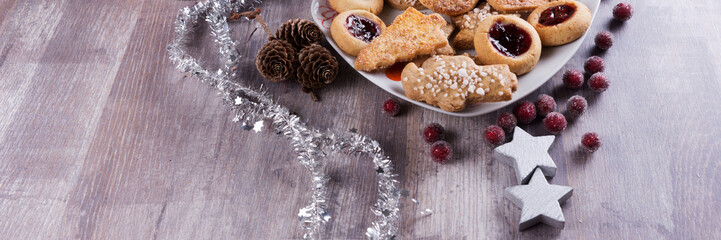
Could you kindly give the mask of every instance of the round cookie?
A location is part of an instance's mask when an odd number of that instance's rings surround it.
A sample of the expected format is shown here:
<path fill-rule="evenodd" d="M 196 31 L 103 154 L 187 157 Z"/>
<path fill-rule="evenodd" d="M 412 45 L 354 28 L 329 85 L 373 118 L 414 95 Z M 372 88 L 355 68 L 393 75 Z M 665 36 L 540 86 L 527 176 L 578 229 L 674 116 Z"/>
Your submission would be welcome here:
<path fill-rule="evenodd" d="M 537 31 L 543 46 L 556 46 L 566 44 L 580 38 L 590 26 L 592 17 L 589 9 L 582 3 L 572 0 L 561 0 L 547 3 L 540 6 L 533 11 L 529 16 L 527 20 Z"/>
<path fill-rule="evenodd" d="M 435 12 L 451 16 L 459 15 L 467 12 L 473 9 L 477 4 L 479 0 L 419 0 L 424 6 L 434 11 Z"/>
<path fill-rule="evenodd" d="M 369 45 L 371 41 L 381 34 L 385 30 L 386 26 L 382 20 L 370 12 L 363 10 L 350 10 L 341 13 L 334 18 L 330 28 L 332 37 L 338 46 L 345 52 L 356 57 L 361 50 Z"/>
<path fill-rule="evenodd" d="M 496 64 L 507 64 L 512 72 L 518 75 L 524 74 L 532 70 L 538 62 L 541 54 L 542 45 L 538 34 L 532 26 L 524 20 L 518 17 L 510 15 L 498 15 L 485 18 L 476 29 L 474 40 L 474 46 L 480 62 L 487 65 Z"/>
<path fill-rule="evenodd" d="M 400 10 L 404 10 L 408 8 L 409 7 L 413 7 L 420 10 L 421 9 L 425 9 L 425 6 L 422 5 L 419 0 L 386 0 L 386 4 L 387 4 L 393 8 Z"/>
<path fill-rule="evenodd" d="M 368 11 L 376 15 L 382 11 L 383 7 L 384 0 L 328 0 L 332 8 L 339 13 L 341 13 L 350 10 L 363 10 Z"/>

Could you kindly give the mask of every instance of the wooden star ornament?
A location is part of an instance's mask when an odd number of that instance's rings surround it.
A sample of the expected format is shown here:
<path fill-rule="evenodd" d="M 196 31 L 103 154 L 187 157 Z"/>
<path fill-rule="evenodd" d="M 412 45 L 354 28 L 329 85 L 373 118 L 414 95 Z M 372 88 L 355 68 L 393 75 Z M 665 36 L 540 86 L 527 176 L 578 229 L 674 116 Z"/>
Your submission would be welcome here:
<path fill-rule="evenodd" d="M 571 197 L 573 190 L 571 187 L 555 185 L 549 184 L 540 170 L 535 170 L 533 175 L 528 185 L 519 185 L 506 188 L 504 192 L 504 196 L 522 209 L 519 225 L 519 231 L 522 231 L 538 223 L 543 223 L 558 228 L 563 228 L 565 224 L 565 219 L 560 204 L 564 202 Z"/>
<path fill-rule="evenodd" d="M 536 167 L 540 168 L 544 175 L 551 177 L 555 176 L 557 167 L 547 151 L 555 139 L 553 135 L 534 137 L 532 136 L 519 127 L 515 127 L 512 141 L 494 149 L 495 158 L 511 166 L 515 169 L 517 179 L 519 184 L 523 184 L 527 183 Z"/>

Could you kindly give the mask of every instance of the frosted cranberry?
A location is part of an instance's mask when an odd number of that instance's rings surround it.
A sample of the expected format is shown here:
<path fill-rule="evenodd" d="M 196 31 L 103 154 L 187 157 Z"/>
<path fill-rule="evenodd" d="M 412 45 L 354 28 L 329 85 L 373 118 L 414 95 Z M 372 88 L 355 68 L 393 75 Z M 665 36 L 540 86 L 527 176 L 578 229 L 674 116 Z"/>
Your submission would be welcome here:
<path fill-rule="evenodd" d="M 587 107 L 587 102 L 585 98 L 581 96 L 578 95 L 574 95 L 576 96 L 573 96 L 567 101 L 566 108 L 570 116 L 574 117 L 578 117 L 582 115 L 585 111 Z"/>
<path fill-rule="evenodd" d="M 581 141 L 584 148 L 591 152 L 593 152 L 599 149 L 602 145 L 602 143 L 600 138 L 597 133 L 593 132 L 588 132 L 583 135 Z"/>
<path fill-rule="evenodd" d="M 596 56 L 592 56 L 587 59 L 584 64 L 584 68 L 587 74 L 593 74 L 599 72 L 603 72 L 605 69 L 605 65 L 604 60 L 600 57 Z"/>
<path fill-rule="evenodd" d="M 599 49 L 606 50 L 607 50 L 613 46 L 613 34 L 608 31 L 600 31 L 596 36 L 594 40 L 596 45 Z"/>
<path fill-rule="evenodd" d="M 613 9 L 613 15 L 615 19 L 622 21 L 626 21 L 630 19 L 633 15 L 633 9 L 631 5 L 627 3 L 618 3 Z"/>
<path fill-rule="evenodd" d="M 519 122 L 526 124 L 527 124 L 533 121 L 536 117 L 536 109 L 533 103 L 529 101 L 525 100 L 514 106 L 513 112 L 516 116 Z"/>
<path fill-rule="evenodd" d="M 556 112 L 551 112 L 545 117 L 543 121 L 544 127 L 547 131 L 553 134 L 557 134 L 563 131 L 567 126 L 567 121 L 565 117 L 565 116 L 560 113 Z"/>
<path fill-rule="evenodd" d="M 562 79 L 565 86 L 570 89 L 579 89 L 583 84 L 585 80 L 584 77 L 583 72 L 582 74 L 579 70 L 573 69 L 568 69 L 564 74 Z"/>
<path fill-rule="evenodd" d="M 505 133 L 503 129 L 499 126 L 495 125 L 491 125 L 485 129 L 484 134 L 485 138 L 489 143 L 494 145 L 498 145 L 504 142 L 505 140 Z"/>
<path fill-rule="evenodd" d="M 574 6 L 568 5 L 559 5 L 557 6 L 551 7 L 547 9 L 542 12 L 539 18 L 539 23 L 546 26 L 551 26 L 559 24 L 565 21 L 571 17 L 575 13 L 576 9 Z"/>
<path fill-rule="evenodd" d="M 495 49 L 504 55 L 510 57 L 514 57 L 519 56 L 527 52 L 531 45 L 532 39 L 528 32 L 514 24 L 504 24 L 499 21 L 493 24 L 488 33 L 489 39 Z"/>
<path fill-rule="evenodd" d="M 431 153 L 432 160 L 438 163 L 443 163 L 448 162 L 451 158 L 453 154 L 453 151 L 450 144 L 448 142 L 442 141 L 438 141 L 431 145 L 431 149 L 430 153 Z"/>
<path fill-rule="evenodd" d="M 445 137 L 444 130 L 444 129 L 440 124 L 436 123 L 432 123 L 430 124 L 424 128 L 422 135 L 423 135 L 423 139 L 428 143 L 433 143 L 437 141 L 441 140 Z"/>
<path fill-rule="evenodd" d="M 391 116 L 397 116 L 400 111 L 400 103 L 397 99 L 393 98 L 389 98 L 384 102 L 383 107 L 383 112 Z"/>
<path fill-rule="evenodd" d="M 355 15 L 350 15 L 346 20 L 345 26 L 349 32 L 352 36 L 365 42 L 369 43 L 381 34 L 381 29 L 379 25 L 371 20 L 367 18 L 361 16 Z"/>
<path fill-rule="evenodd" d="M 497 119 L 497 123 L 500 127 L 504 129 L 505 132 L 511 132 L 517 125 L 517 118 L 510 112 L 504 112 L 499 115 Z"/>
<path fill-rule="evenodd" d="M 548 113 L 556 111 L 557 105 L 554 99 L 554 98 L 546 94 L 542 94 L 540 95 L 539 95 L 535 103 L 538 115 L 541 116 L 546 116 Z"/>
<path fill-rule="evenodd" d="M 588 82 L 589 86 L 590 89 L 596 92 L 603 92 L 607 90 L 610 84 L 610 82 L 606 76 L 602 73 L 599 72 L 594 74 L 590 77 Z"/>

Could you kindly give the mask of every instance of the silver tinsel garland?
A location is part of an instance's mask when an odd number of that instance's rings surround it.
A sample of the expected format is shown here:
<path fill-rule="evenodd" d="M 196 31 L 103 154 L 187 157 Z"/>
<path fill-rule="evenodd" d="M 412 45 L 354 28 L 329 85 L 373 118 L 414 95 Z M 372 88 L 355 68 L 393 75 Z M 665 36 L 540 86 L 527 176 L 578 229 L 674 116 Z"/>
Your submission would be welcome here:
<path fill-rule="evenodd" d="M 391 161 L 376 141 L 355 133 L 341 133 L 329 131 L 322 131 L 309 127 L 286 108 L 276 103 L 263 92 L 256 91 L 242 84 L 241 80 L 232 81 L 237 75 L 235 70 L 241 56 L 236 48 L 237 43 L 230 38 L 230 30 L 225 18 L 231 13 L 249 9 L 259 2 L 258 0 L 211 0 L 181 9 L 175 24 L 176 37 L 168 46 L 169 58 L 181 71 L 209 84 L 218 90 L 223 99 L 235 113 L 234 121 L 243 123 L 243 129 L 261 131 L 264 120 L 272 121 L 272 127 L 290 140 L 299 161 L 309 172 L 312 180 L 312 194 L 310 204 L 300 210 L 298 215 L 300 224 L 305 232 L 304 239 L 320 239 L 320 225 L 329 221 L 327 185 L 329 178 L 324 171 L 326 156 L 324 149 L 351 155 L 365 154 L 373 158 L 378 178 L 378 198 L 372 209 L 373 213 L 379 217 L 367 230 L 366 235 L 369 239 L 394 239 L 397 233 L 399 217 L 399 202 L 400 194 Z M 184 46 L 189 34 L 203 16 L 210 27 L 210 33 L 218 47 L 222 67 L 214 71 L 204 69 L 196 59 L 186 53 Z"/>

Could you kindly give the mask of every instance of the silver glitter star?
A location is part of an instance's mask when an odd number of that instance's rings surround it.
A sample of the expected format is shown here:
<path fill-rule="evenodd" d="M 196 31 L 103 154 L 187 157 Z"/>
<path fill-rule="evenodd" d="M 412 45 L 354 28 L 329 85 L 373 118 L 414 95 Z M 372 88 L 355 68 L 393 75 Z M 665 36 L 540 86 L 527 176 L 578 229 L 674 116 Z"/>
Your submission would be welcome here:
<path fill-rule="evenodd" d="M 573 189 L 571 187 L 548 184 L 543 174 L 540 170 L 535 170 L 529 184 L 509 187 L 505 189 L 504 196 L 522 209 L 519 225 L 519 231 L 522 231 L 540 222 L 558 228 L 563 228 L 565 224 L 565 219 L 560 204 L 564 202 L 571 197 Z"/>
<path fill-rule="evenodd" d="M 555 139 L 555 136 L 547 136 L 533 137 L 522 129 L 516 126 L 512 141 L 496 148 L 494 151 L 495 158 L 511 166 L 515 169 L 517 179 L 519 184 L 527 183 L 536 167 L 540 168 L 545 175 L 550 177 L 554 176 L 557 168 L 547 151 Z"/>

